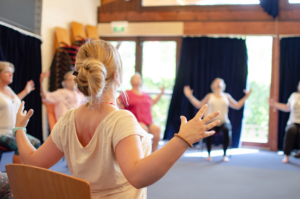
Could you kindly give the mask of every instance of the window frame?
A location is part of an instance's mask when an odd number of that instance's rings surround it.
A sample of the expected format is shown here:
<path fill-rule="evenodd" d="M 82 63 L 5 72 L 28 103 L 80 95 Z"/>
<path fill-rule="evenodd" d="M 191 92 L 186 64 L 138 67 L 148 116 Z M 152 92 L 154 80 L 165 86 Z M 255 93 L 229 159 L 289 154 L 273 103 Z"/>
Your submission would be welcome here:
<path fill-rule="evenodd" d="M 261 4 L 257 4 L 237 5 L 198 5 L 178 6 L 142 6 L 142 0 L 137 0 L 139 4 L 138 6 L 138 10 L 141 12 L 148 11 L 207 11 L 220 10 L 224 10 L 228 11 L 228 10 L 232 11 L 251 10 L 260 10 L 262 9 L 260 5 Z"/>
<path fill-rule="evenodd" d="M 179 61 L 180 51 L 182 43 L 182 37 L 173 37 L 167 36 L 169 37 L 101 37 L 101 39 L 108 41 L 135 41 L 136 43 L 136 61 L 135 72 L 139 72 L 142 76 L 142 61 L 143 63 L 142 56 L 143 58 L 142 49 L 143 51 L 142 43 L 145 41 L 175 41 L 177 45 L 176 46 L 176 67 L 175 78 L 176 78 L 179 65 Z"/>

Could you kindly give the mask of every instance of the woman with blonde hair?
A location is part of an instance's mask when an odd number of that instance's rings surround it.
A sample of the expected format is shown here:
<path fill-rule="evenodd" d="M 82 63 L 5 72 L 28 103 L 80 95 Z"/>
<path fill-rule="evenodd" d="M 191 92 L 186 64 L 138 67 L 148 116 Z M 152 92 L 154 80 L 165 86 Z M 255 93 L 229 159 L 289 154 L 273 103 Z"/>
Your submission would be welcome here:
<path fill-rule="evenodd" d="M 229 160 L 226 154 L 227 149 L 230 141 L 231 131 L 231 125 L 230 121 L 228 117 L 228 111 L 229 107 L 237 110 L 241 108 L 244 104 L 245 100 L 250 96 L 251 90 L 247 92 L 244 89 L 245 96 L 237 102 L 230 94 L 224 92 L 226 87 L 224 80 L 220 78 L 215 78 L 211 85 L 212 93 L 207 94 L 204 99 L 200 101 L 193 96 L 193 90 L 191 90 L 189 86 L 184 86 L 184 92 L 185 96 L 189 99 L 193 106 L 199 109 L 205 104 L 208 104 L 208 114 L 209 114 L 217 110 L 221 112 L 214 120 L 220 120 L 219 125 L 214 128 L 214 130 L 223 133 L 223 149 L 224 153 L 223 157 L 223 161 L 228 162 Z M 206 141 L 208 156 L 207 161 L 211 161 L 212 159 L 210 155 L 212 142 L 212 137 L 208 137 Z"/>
<path fill-rule="evenodd" d="M 185 116 L 181 117 L 181 127 L 179 133 L 163 147 L 150 155 L 151 147 L 151 141 L 132 113 L 126 110 L 119 110 L 116 104 L 117 90 L 122 82 L 122 65 L 119 53 L 111 44 L 102 40 L 96 40 L 85 43 L 79 50 L 76 60 L 74 76 L 76 76 L 75 81 L 79 89 L 84 95 L 89 97 L 89 102 L 76 109 L 69 110 L 59 119 L 46 142 L 36 151 L 27 140 L 25 128 L 29 119 L 33 113 L 31 109 L 27 114 L 23 110 L 23 103 L 17 115 L 16 139 L 21 153 L 22 160 L 27 164 L 47 168 L 52 166 L 65 156 L 70 171 L 73 176 L 86 180 L 90 183 L 93 199 L 109 198 L 120 198 L 141 199 L 146 198 L 146 187 L 154 183 L 164 176 L 190 145 L 215 132 L 205 132 L 219 123 L 219 121 L 215 121 L 207 125 L 208 122 L 218 115 L 217 111 L 201 120 L 206 107 L 205 105 L 194 118 L 187 122 Z"/>
<path fill-rule="evenodd" d="M 26 97 L 29 93 L 35 89 L 33 80 L 28 81 L 23 91 L 16 95 L 12 89 L 9 86 L 13 81 L 14 65 L 9 62 L 0 61 L 0 146 L 10 151 L 15 151 L 13 158 L 13 163 L 23 163 L 19 155 L 19 151 L 17 146 L 16 139 L 12 135 L 12 130 L 15 126 L 16 120 L 16 115 L 19 108 L 21 104 L 21 100 Z M 33 145 L 37 148 L 40 146 L 40 141 L 32 136 L 27 135 L 28 138 Z"/>

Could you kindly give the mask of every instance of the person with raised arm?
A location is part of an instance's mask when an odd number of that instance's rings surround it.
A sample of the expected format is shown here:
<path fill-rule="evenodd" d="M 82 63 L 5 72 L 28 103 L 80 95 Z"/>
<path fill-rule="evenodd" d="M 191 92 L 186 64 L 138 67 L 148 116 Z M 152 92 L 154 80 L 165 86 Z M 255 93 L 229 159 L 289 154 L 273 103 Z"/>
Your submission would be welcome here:
<path fill-rule="evenodd" d="M 249 96 L 252 90 L 248 91 L 244 90 L 245 96 L 237 102 L 230 94 L 224 92 L 226 87 L 224 80 L 220 78 L 215 78 L 211 85 L 212 93 L 207 94 L 204 99 L 200 101 L 193 96 L 193 90 L 188 86 L 184 86 L 184 94 L 195 108 L 200 109 L 204 104 L 208 104 L 208 114 L 209 114 L 217 110 L 221 112 L 214 120 L 220 120 L 219 125 L 214 128 L 215 131 L 223 133 L 223 153 L 224 151 L 223 161 L 228 163 L 229 159 L 226 155 L 227 150 L 229 145 L 231 133 L 231 128 L 232 130 L 230 119 L 229 121 L 228 115 L 229 107 L 233 109 L 238 110 L 244 105 L 245 101 Z M 208 153 L 207 162 L 212 160 L 210 153 L 211 153 L 212 137 L 208 137 L 206 141 L 207 149 Z"/>
<path fill-rule="evenodd" d="M 12 135 L 12 130 L 15 126 L 16 120 L 15 116 L 21 104 L 21 100 L 31 93 L 31 91 L 35 90 L 35 86 L 33 81 L 31 80 L 27 82 L 25 88 L 19 94 L 15 94 L 15 93 L 9 86 L 13 81 L 13 74 L 15 69 L 13 64 L 9 62 L 0 61 L 0 146 L 10 151 L 15 151 L 13 158 L 13 163 L 17 163 L 22 164 L 22 161 L 19 155 L 19 151 L 17 145 L 16 139 Z M 30 142 L 37 148 L 41 145 L 40 141 L 36 138 L 28 134 L 27 136 Z"/>
<path fill-rule="evenodd" d="M 153 135 L 152 148 L 153 152 L 157 150 L 159 139 L 160 141 L 160 127 L 154 123 L 151 111 L 152 106 L 156 104 L 160 99 L 164 92 L 164 87 L 161 88 L 161 92 L 154 98 L 152 99 L 147 93 L 143 92 L 141 87 L 142 83 L 142 79 L 140 73 L 136 72 L 131 78 L 132 89 L 126 91 L 126 94 L 122 93 L 118 99 L 118 105 L 120 108 L 128 110 L 133 113 L 139 123 L 144 130 L 149 133 Z"/>
<path fill-rule="evenodd" d="M 194 143 L 206 137 L 210 136 L 215 133 L 209 130 L 219 124 L 219 120 L 211 122 L 220 112 L 214 112 L 202 119 L 207 106 L 203 106 L 194 118 L 189 121 L 181 115 L 181 126 L 178 134 L 160 149 L 151 154 L 151 141 L 132 113 L 126 110 L 121 110 L 116 106 L 117 90 L 122 82 L 122 63 L 118 51 L 108 42 L 101 40 L 93 40 L 82 45 L 77 55 L 75 67 L 75 82 L 82 93 L 89 98 L 88 103 L 77 108 L 69 110 L 59 119 L 47 140 L 36 150 L 26 138 L 26 126 L 33 113 L 32 109 L 25 113 L 23 101 L 17 114 L 16 121 L 16 127 L 13 131 L 16 137 L 21 157 L 25 164 L 46 168 L 55 165 L 64 155 L 72 176 L 86 180 L 90 183 L 92 199 L 112 199 L 119 198 L 146 199 L 146 187 L 156 182 L 163 177 L 188 148 Z"/>
<path fill-rule="evenodd" d="M 288 119 L 287 125 L 285 129 L 284 146 L 283 144 L 284 157 L 282 161 L 284 163 L 288 163 L 290 154 L 294 146 L 294 144 L 295 140 L 298 134 L 300 138 L 300 131 L 299 133 L 300 127 L 300 80 L 297 88 L 297 92 L 292 93 L 289 98 L 287 103 L 282 103 L 276 102 L 272 99 L 269 99 L 269 105 L 272 107 L 284 112 L 290 112 L 289 121 Z"/>
<path fill-rule="evenodd" d="M 76 108 L 87 102 L 86 98 L 84 96 L 81 92 L 77 91 L 74 81 L 74 76 L 72 71 L 67 72 L 64 76 L 64 81 L 62 82 L 63 88 L 57 90 L 53 92 L 48 92 L 44 89 L 43 82 L 45 78 L 49 76 L 50 73 L 48 71 L 40 74 L 40 91 L 43 103 L 44 102 L 50 103 L 55 105 L 54 111 L 56 120 L 57 122 L 61 116 L 68 110 L 72 108 Z"/>

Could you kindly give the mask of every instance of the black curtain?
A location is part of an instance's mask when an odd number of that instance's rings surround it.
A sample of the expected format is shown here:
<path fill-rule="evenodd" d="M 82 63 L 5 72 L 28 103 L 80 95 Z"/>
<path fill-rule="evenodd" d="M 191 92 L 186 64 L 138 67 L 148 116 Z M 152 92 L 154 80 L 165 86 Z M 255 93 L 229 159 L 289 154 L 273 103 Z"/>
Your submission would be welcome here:
<path fill-rule="evenodd" d="M 260 0 L 260 4 L 265 11 L 270 15 L 272 15 L 275 19 L 278 16 L 279 12 L 279 0 Z"/>
<path fill-rule="evenodd" d="M 210 86 L 213 80 L 217 77 L 223 78 L 226 84 L 226 88 L 225 92 L 231 94 L 234 99 L 239 100 L 244 96 L 243 90 L 246 86 L 247 72 L 247 50 L 245 40 L 241 39 L 219 38 L 211 38 L 203 37 L 199 38 L 183 38 L 178 71 L 175 84 L 168 115 L 164 139 L 170 139 L 179 131 L 180 123 L 180 116 L 183 115 L 189 120 L 194 117 L 197 111 L 188 100 L 183 93 L 183 87 L 188 84 L 194 91 L 194 96 L 201 100 L 207 94 L 211 92 Z M 237 111 L 230 108 L 229 116 L 233 129 L 232 133 L 233 147 L 238 147 L 241 131 L 243 112 L 243 108 Z"/>
<path fill-rule="evenodd" d="M 13 79 L 13 83 L 9 85 L 12 89 L 17 94 L 24 89 L 27 81 L 33 80 L 35 84 L 35 91 L 32 91 L 28 96 L 24 98 L 26 111 L 30 109 L 30 108 L 34 109 L 34 114 L 31 119 L 27 127 L 27 132 L 42 141 L 42 129 L 41 100 L 40 93 L 39 78 L 41 71 L 41 41 L 37 38 L 25 35 L 19 32 L 7 27 L 0 25 L 0 61 L 7 61 L 13 63 L 15 68 L 15 71 Z"/>
<path fill-rule="evenodd" d="M 288 99 L 292 93 L 297 91 L 297 86 L 300 79 L 300 37 L 296 37 L 292 38 L 285 38 L 281 39 L 280 44 L 280 75 L 279 102 L 283 103 L 287 103 Z M 282 151 L 283 145 L 283 141 L 285 133 L 285 128 L 289 117 L 289 113 L 279 111 L 278 130 L 278 149 Z"/>

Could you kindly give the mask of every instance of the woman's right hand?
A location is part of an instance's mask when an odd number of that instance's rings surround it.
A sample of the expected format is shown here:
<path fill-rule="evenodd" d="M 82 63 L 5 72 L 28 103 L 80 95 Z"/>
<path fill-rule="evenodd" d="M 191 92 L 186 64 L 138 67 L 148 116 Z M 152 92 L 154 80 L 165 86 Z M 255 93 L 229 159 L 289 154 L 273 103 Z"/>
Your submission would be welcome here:
<path fill-rule="evenodd" d="M 273 107 L 275 102 L 274 101 L 271 97 L 268 101 L 269 106 Z"/>
<path fill-rule="evenodd" d="M 189 87 L 191 86 L 184 86 L 184 90 L 183 91 L 186 97 L 188 98 L 192 96 L 193 94 L 193 90 Z"/>
<path fill-rule="evenodd" d="M 219 112 L 217 111 L 209 115 L 203 119 L 201 119 L 203 116 L 208 107 L 207 105 L 204 105 L 198 112 L 194 118 L 187 122 L 187 118 L 183 116 L 179 117 L 181 118 L 181 124 L 179 132 L 179 135 L 183 136 L 188 141 L 193 144 L 199 141 L 204 138 L 208 137 L 214 134 L 216 132 L 214 131 L 207 131 L 210 129 L 214 127 L 220 123 L 220 119 L 213 122 L 209 123 L 212 119 L 219 115 Z"/>
<path fill-rule="evenodd" d="M 48 77 L 50 74 L 50 73 L 51 72 L 47 71 L 40 74 L 40 82 L 43 82 L 44 78 Z"/>
<path fill-rule="evenodd" d="M 27 114 L 27 111 L 25 110 L 24 112 L 24 106 L 25 102 L 23 100 L 22 102 L 17 113 L 16 120 L 16 127 L 25 127 L 25 129 L 27 125 L 30 118 L 33 114 L 33 109 L 30 109 Z"/>

